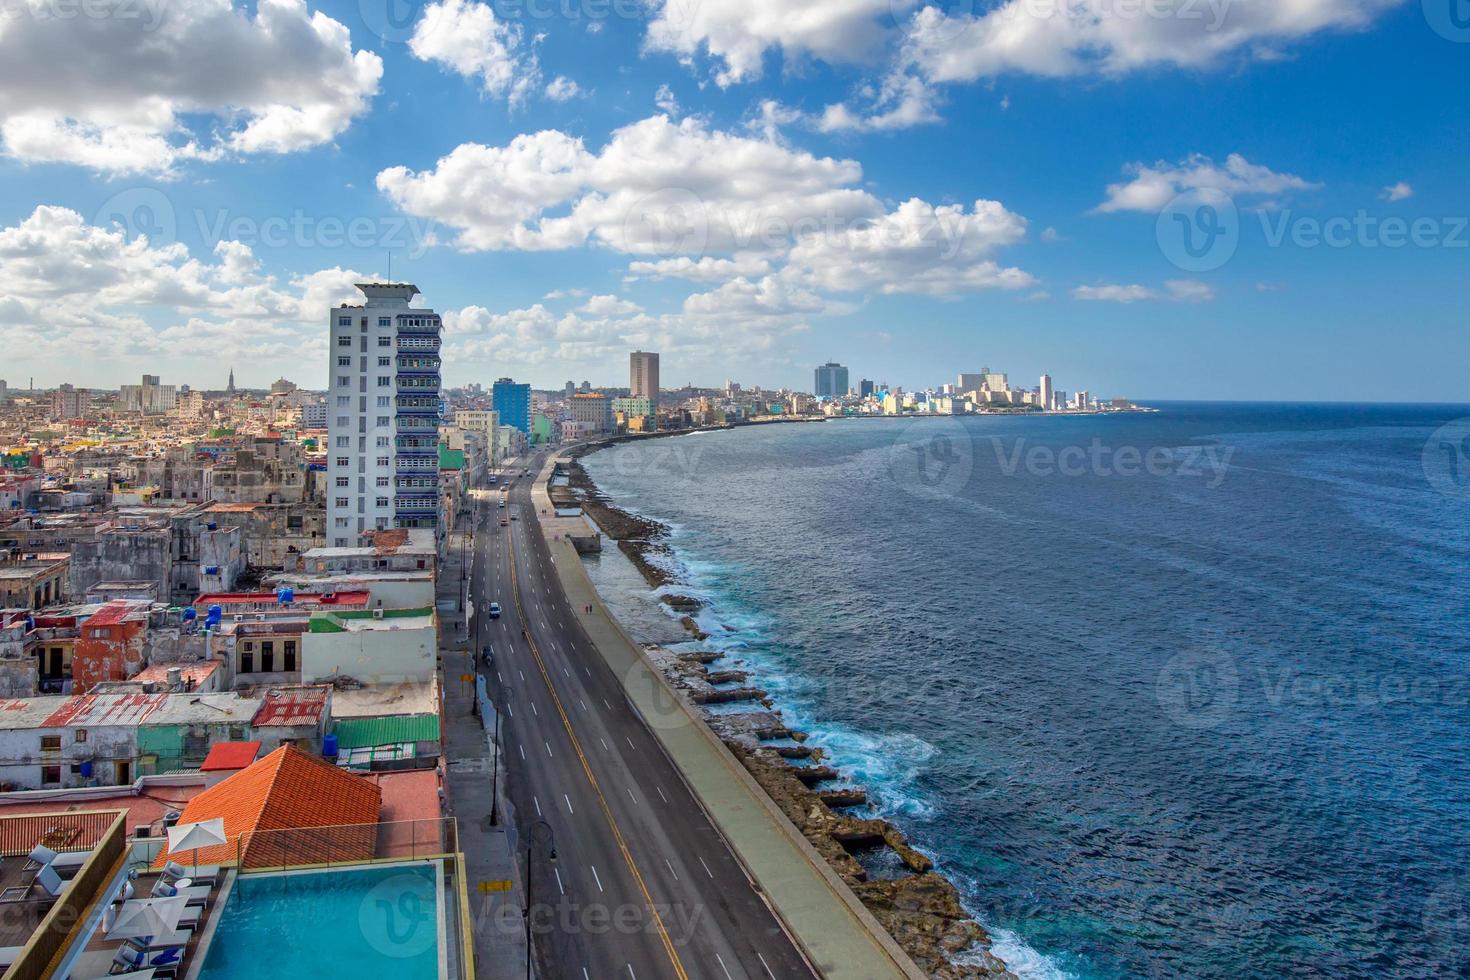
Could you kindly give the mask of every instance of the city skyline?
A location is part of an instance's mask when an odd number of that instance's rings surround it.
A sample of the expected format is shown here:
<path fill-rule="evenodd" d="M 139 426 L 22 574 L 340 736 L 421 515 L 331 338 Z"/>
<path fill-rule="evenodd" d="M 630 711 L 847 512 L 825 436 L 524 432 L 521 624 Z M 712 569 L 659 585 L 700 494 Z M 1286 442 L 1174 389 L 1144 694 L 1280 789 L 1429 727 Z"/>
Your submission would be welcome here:
<path fill-rule="evenodd" d="M 408 278 L 432 292 L 445 319 L 445 384 L 512 376 L 549 389 L 571 376 L 615 384 L 626 349 L 663 351 L 668 384 L 719 385 L 734 362 L 769 386 L 800 387 L 814 363 L 883 364 L 892 382 L 913 388 L 972 358 L 1007 364 L 1016 375 L 1088 376 L 1097 389 L 1148 398 L 1358 400 L 1361 364 L 1374 364 L 1376 402 L 1463 398 L 1453 365 L 1470 357 L 1470 342 L 1453 316 L 1469 206 L 1454 163 L 1470 114 L 1459 100 L 1423 100 L 1425 89 L 1455 90 L 1466 46 L 1418 4 L 1380 0 L 1210 5 L 1211 18 L 1103 17 L 1048 33 L 1043 15 L 1011 3 L 1004 15 L 1042 18 L 1021 50 L 997 51 L 985 16 L 909 5 L 833 4 L 821 37 L 777 16 L 760 28 L 713 0 L 687 25 L 664 9 L 518 21 L 472 0 L 435 2 L 401 28 L 368 5 L 329 0 L 281 14 L 303 33 L 306 59 L 244 15 L 218 24 L 221 41 L 256 52 L 255 74 L 296 80 L 298 95 L 258 91 L 232 77 L 211 89 L 189 73 L 211 59 L 186 40 L 183 17 L 105 31 L 85 18 L 24 21 L 0 41 L 18 83 L 46 76 L 43 53 L 91 43 L 97 62 L 29 116 L 0 115 L 0 332 L 9 383 L 117 387 L 146 372 L 222 385 L 232 363 L 239 383 L 259 387 L 324 355 L 318 311 L 352 296 L 352 281 Z M 108 107 L 115 91 L 161 112 L 129 130 Z M 161 69 L 152 76 L 113 71 L 144 44 Z M 1180 225 L 1201 202 L 1218 221 Z M 455 188 L 482 186 L 496 193 L 464 198 Z M 303 28 L 307 12 L 322 18 L 322 34 Z"/>

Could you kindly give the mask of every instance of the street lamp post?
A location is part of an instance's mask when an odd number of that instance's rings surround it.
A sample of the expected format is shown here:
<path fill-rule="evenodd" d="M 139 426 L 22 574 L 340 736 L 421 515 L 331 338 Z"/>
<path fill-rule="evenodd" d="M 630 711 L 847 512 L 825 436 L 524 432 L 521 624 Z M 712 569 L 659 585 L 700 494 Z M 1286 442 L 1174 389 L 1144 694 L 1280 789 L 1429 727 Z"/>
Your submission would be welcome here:
<path fill-rule="evenodd" d="M 508 686 L 502 686 L 499 690 L 499 696 L 495 703 L 495 721 L 494 744 L 492 758 L 492 810 L 490 816 L 490 825 L 495 826 L 498 821 L 498 759 L 501 736 L 501 718 L 509 699 L 511 690 Z"/>
<path fill-rule="evenodd" d="M 533 886 L 534 880 L 533 861 L 535 846 L 538 842 L 544 839 L 548 846 L 548 861 L 554 864 L 557 858 L 554 843 L 554 832 L 549 824 L 542 819 L 531 826 L 528 837 L 527 850 L 526 910 L 527 980 L 531 980 L 533 953 L 531 918 L 533 907 Z"/>

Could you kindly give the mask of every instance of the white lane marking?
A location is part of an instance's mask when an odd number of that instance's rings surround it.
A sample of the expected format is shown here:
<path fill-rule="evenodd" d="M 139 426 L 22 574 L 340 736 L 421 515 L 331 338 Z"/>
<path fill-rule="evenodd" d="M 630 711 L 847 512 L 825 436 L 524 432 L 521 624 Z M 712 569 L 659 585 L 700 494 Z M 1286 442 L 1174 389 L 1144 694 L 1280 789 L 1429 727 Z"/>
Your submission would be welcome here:
<path fill-rule="evenodd" d="M 574 810 L 567 794 L 564 794 L 564 799 L 569 811 L 572 815 L 576 814 Z"/>
<path fill-rule="evenodd" d="M 509 717 L 514 717 L 513 708 L 507 701 L 506 707 Z"/>
<path fill-rule="evenodd" d="M 553 753 L 549 743 L 544 741 L 544 744 L 550 757 L 554 757 L 554 753 Z"/>
<path fill-rule="evenodd" d="M 503 676 L 499 670 L 497 669 L 496 673 L 498 681 L 503 685 L 504 683 Z"/>
<path fill-rule="evenodd" d="M 604 739 L 599 736 L 599 741 L 605 751 L 611 751 Z"/>
<path fill-rule="evenodd" d="M 636 980 L 636 975 L 633 970 L 631 964 L 627 964 L 627 968 L 630 975 L 632 977 Z"/>
<path fill-rule="evenodd" d="M 766 972 L 770 976 L 775 980 L 775 976 L 761 954 L 757 951 L 757 956 Z"/>
<path fill-rule="evenodd" d="M 565 676 L 569 678 L 570 678 L 570 674 L 567 668 L 563 667 L 563 671 Z M 553 648 L 554 650 L 554 645 Z"/>
<path fill-rule="evenodd" d="M 734 980 L 730 973 L 723 960 L 718 953 L 715 953 L 717 961 L 721 967 L 727 980 Z"/>
<path fill-rule="evenodd" d="M 607 699 L 603 698 L 603 702 L 606 708 L 611 712 L 611 706 Z"/>
<path fill-rule="evenodd" d="M 590 980 L 590 975 L 586 967 L 583 967 L 584 980 Z"/>
<path fill-rule="evenodd" d="M 700 863 L 706 872 L 708 877 L 713 879 L 713 875 L 707 864 L 701 856 L 699 859 Z"/>
<path fill-rule="evenodd" d="M 672 864 L 670 860 L 666 858 L 666 864 L 670 871 L 673 877 L 676 882 L 680 879 Z"/>
<path fill-rule="evenodd" d="M 590 672 L 590 668 L 584 667 L 584 671 L 589 678 L 591 676 Z"/>
<path fill-rule="evenodd" d="M 625 736 L 625 740 L 629 743 L 630 749 L 636 750 L 636 749 L 628 736 Z"/>
<path fill-rule="evenodd" d="M 656 786 L 658 793 L 661 798 L 666 804 L 669 802 L 662 789 L 661 786 Z"/>
<path fill-rule="evenodd" d="M 518 669 L 518 674 L 520 675 L 520 679 L 524 682 L 525 681 L 525 677 L 524 672 Z"/>
<path fill-rule="evenodd" d="M 632 791 L 630 787 L 625 787 L 627 791 L 630 798 L 634 805 L 637 805 L 637 800 Z"/>
<path fill-rule="evenodd" d="M 539 804 L 539 799 L 533 794 L 533 803 L 535 807 L 536 812 L 539 817 L 543 816 L 542 811 Z"/>
<path fill-rule="evenodd" d="M 584 701 L 579 697 L 578 700 L 579 704 L 584 712 L 587 710 L 586 706 Z"/>
<path fill-rule="evenodd" d="M 525 761 L 526 757 L 523 746 L 518 743 L 517 746 L 522 759 Z"/>
<path fill-rule="evenodd" d="M 564 896 L 566 892 L 559 874 L 559 869 L 553 868 L 554 873 L 560 894 Z"/>
<path fill-rule="evenodd" d="M 533 700 L 530 705 L 534 714 L 539 717 L 539 712 L 536 707 Z"/>
<path fill-rule="evenodd" d="M 605 892 L 597 872 L 595 865 L 589 865 L 600 892 Z"/>

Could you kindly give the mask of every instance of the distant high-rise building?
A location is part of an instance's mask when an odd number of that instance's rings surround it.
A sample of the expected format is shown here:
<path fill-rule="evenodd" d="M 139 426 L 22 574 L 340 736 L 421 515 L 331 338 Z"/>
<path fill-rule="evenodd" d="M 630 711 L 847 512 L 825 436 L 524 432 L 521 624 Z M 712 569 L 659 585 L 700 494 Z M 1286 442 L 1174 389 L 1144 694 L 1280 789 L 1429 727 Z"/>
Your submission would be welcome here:
<path fill-rule="evenodd" d="M 83 417 L 88 413 L 91 403 L 90 393 L 85 389 L 76 389 L 72 384 L 63 384 L 51 395 L 51 417 L 58 420 L 69 420 Z"/>
<path fill-rule="evenodd" d="M 565 397 L 569 398 L 576 393 L 577 388 L 575 382 L 568 380 L 565 384 Z"/>
<path fill-rule="evenodd" d="M 330 355 L 327 532 L 335 547 L 355 546 L 364 530 L 437 527 L 440 502 L 438 439 L 441 405 L 440 349 L 441 319 L 432 309 L 409 307 L 419 288 L 406 283 L 358 283 L 366 301 L 363 305 L 334 307 L 330 313 Z"/>
<path fill-rule="evenodd" d="M 227 386 L 227 393 L 232 395 L 235 394 L 236 390 L 233 368 L 231 368 L 229 372 Z"/>
<path fill-rule="evenodd" d="M 613 427 L 613 414 L 612 403 L 604 394 L 591 392 L 579 392 L 570 399 L 569 408 L 572 419 L 586 426 L 588 431 L 595 433 L 610 431 Z"/>
<path fill-rule="evenodd" d="M 819 398 L 836 398 L 845 395 L 848 390 L 849 373 L 847 368 L 835 362 L 830 362 L 815 368 L 815 379 L 814 394 Z"/>
<path fill-rule="evenodd" d="M 993 373 L 987 368 L 983 376 L 983 388 L 990 391 L 997 392 L 1007 392 L 1009 389 L 1008 376 L 1006 373 Z"/>
<path fill-rule="evenodd" d="M 659 398 L 659 354 L 649 352 L 635 351 L 630 354 L 630 396 L 634 398 L 646 398 L 652 402 L 656 412 Z"/>
<path fill-rule="evenodd" d="M 980 390 L 984 383 L 984 375 L 977 373 L 962 373 L 958 374 L 957 390 L 962 393 L 966 393 Z"/>
<path fill-rule="evenodd" d="M 123 411 L 138 412 L 146 414 L 161 414 L 171 411 L 176 407 L 178 391 L 175 385 L 161 385 L 158 375 L 143 375 L 141 385 L 124 385 L 120 387 L 120 405 Z"/>
<path fill-rule="evenodd" d="M 1038 389 L 1038 402 L 1043 411 L 1051 411 L 1054 407 L 1054 392 L 1052 379 L 1050 375 L 1042 374 Z"/>
<path fill-rule="evenodd" d="M 0 379 L 0 404 L 6 404 L 8 401 L 8 386 L 6 381 Z"/>
<path fill-rule="evenodd" d="M 874 382 L 868 379 L 860 379 L 858 386 L 858 395 L 864 399 L 873 395 L 875 389 Z"/>
<path fill-rule="evenodd" d="M 304 404 L 301 410 L 301 424 L 303 428 L 314 429 L 324 429 L 329 427 L 329 414 L 327 400 L 323 398 Z"/>
<path fill-rule="evenodd" d="M 529 437 L 531 406 L 530 384 L 518 384 L 508 377 L 497 379 L 492 388 L 492 407 L 497 414 L 500 425 L 516 429 Z"/>

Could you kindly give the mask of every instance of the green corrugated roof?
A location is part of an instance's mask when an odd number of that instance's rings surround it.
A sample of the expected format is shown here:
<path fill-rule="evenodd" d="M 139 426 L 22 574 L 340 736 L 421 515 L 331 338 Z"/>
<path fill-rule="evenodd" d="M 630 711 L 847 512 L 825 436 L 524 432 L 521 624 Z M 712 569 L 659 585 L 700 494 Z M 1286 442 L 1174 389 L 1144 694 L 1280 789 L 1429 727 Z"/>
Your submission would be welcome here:
<path fill-rule="evenodd" d="M 439 464 L 441 469 L 462 470 L 465 466 L 465 454 L 463 450 L 452 450 L 441 444 L 439 448 Z"/>
<path fill-rule="evenodd" d="M 363 748 L 407 742 L 437 742 L 441 736 L 438 715 L 413 715 L 355 719 L 341 719 L 334 722 L 332 733 L 337 736 L 339 749 Z"/>

